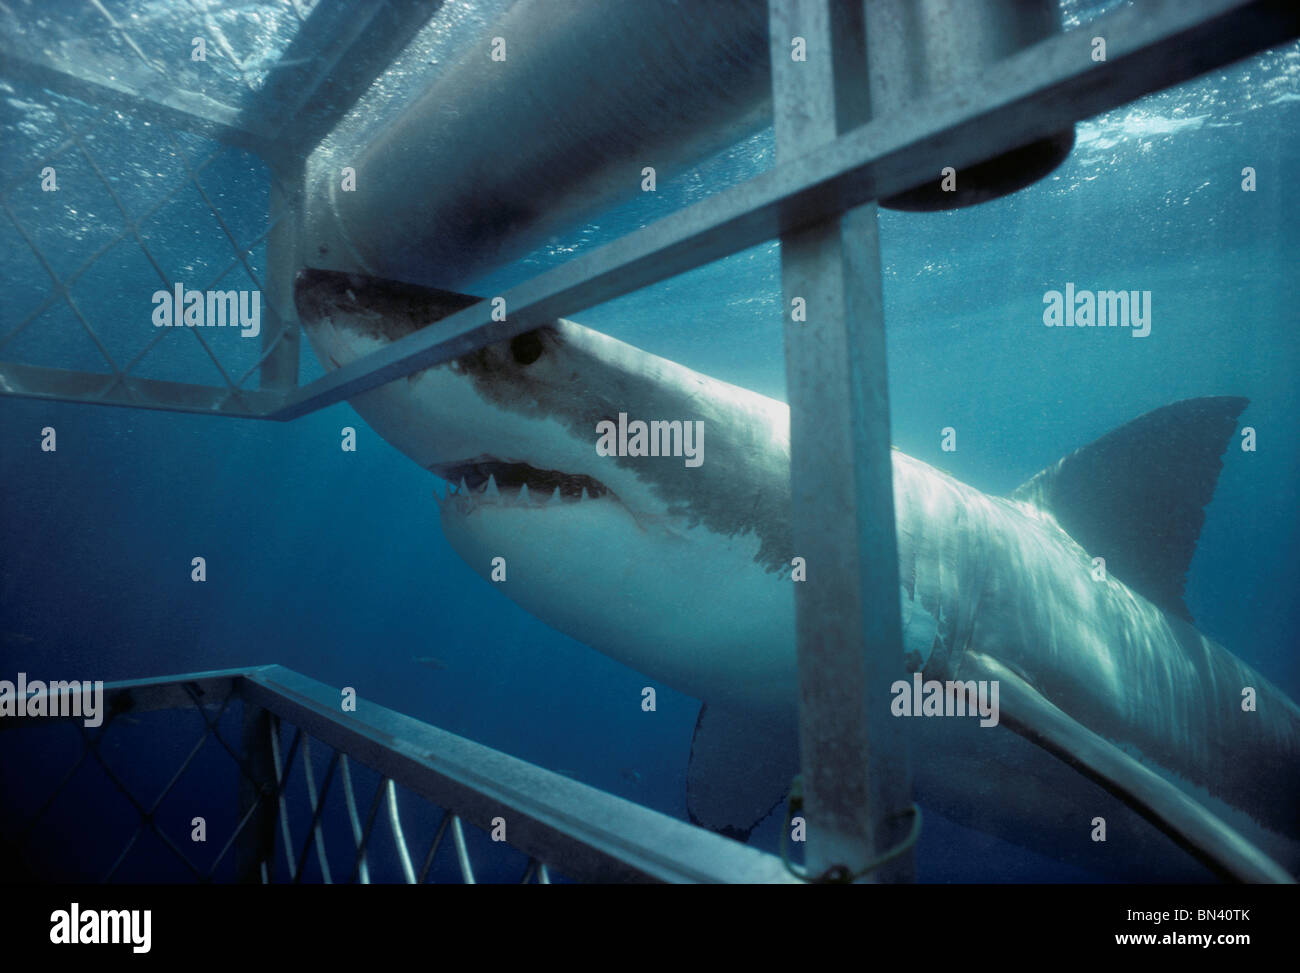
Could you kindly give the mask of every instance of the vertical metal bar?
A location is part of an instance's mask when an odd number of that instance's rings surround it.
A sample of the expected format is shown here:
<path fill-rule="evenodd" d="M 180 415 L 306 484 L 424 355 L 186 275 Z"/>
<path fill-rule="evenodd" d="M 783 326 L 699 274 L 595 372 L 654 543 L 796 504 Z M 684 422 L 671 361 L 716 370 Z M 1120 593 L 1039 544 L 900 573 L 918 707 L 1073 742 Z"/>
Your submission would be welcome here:
<path fill-rule="evenodd" d="M 396 794 L 396 786 L 393 780 L 389 779 L 386 786 L 386 797 L 389 816 L 389 821 L 403 874 L 407 884 L 416 884 L 416 878 L 400 819 Z"/>
<path fill-rule="evenodd" d="M 532 883 L 537 884 L 551 884 L 548 870 L 546 865 L 534 858 L 531 858 L 524 875 L 520 883 L 524 885 Z"/>
<path fill-rule="evenodd" d="M 355 844 L 359 852 L 356 870 L 361 884 L 369 884 L 369 876 L 367 856 L 362 843 L 363 839 L 362 828 L 356 805 L 354 790 L 352 784 L 348 756 L 341 753 L 341 771 L 345 792 L 346 804 Z"/>
<path fill-rule="evenodd" d="M 280 750 L 280 718 L 273 717 L 271 724 L 269 737 L 276 785 L 276 793 L 278 809 L 278 818 L 281 828 L 285 853 L 286 864 L 289 880 L 293 881 L 295 866 L 287 805 L 285 796 L 293 760 L 302 736 L 303 731 L 296 727 L 286 759 L 282 760 Z"/>
<path fill-rule="evenodd" d="M 291 167 L 273 169 L 269 192 L 269 217 L 273 227 L 268 237 L 264 303 L 266 314 L 261 333 L 263 353 L 269 353 L 260 366 L 260 387 L 264 389 L 293 389 L 299 384 L 300 334 L 293 298 L 294 278 L 298 267 L 297 256 L 298 234 L 303 181 L 303 162 L 297 161 Z"/>
<path fill-rule="evenodd" d="M 786 314 L 787 389 L 790 401 L 794 553 L 806 559 L 807 580 L 795 584 L 801 695 L 800 722 L 808 843 L 805 857 L 811 873 L 853 874 L 907 836 L 912 787 L 904 737 L 889 713 L 889 684 L 903 671 L 880 261 L 875 203 L 782 235 L 782 272 Z M 778 164 L 808 153 L 868 119 L 870 109 L 862 0 L 769 0 Z M 872 880 L 910 881 L 913 861 L 908 853 L 873 875 Z M 806 323 L 790 314 L 796 297 L 806 302 Z M 806 60 L 796 60 L 795 37 L 806 41 Z"/>
<path fill-rule="evenodd" d="M 264 709 L 245 700 L 242 704 L 241 759 L 249 774 L 239 776 L 239 821 L 251 815 L 236 839 L 235 856 L 236 881 L 243 883 L 257 883 L 262 881 L 262 866 L 273 854 L 275 836 L 274 769 L 270 747 L 271 715 Z"/>
<path fill-rule="evenodd" d="M 361 867 L 367 852 L 368 844 L 388 778 L 382 778 L 373 798 L 369 809 L 365 826 L 358 839 L 357 855 L 354 864 L 354 868 L 349 882 L 353 881 L 362 871 Z M 361 878 L 362 884 L 368 884 L 368 878 Z"/>
<path fill-rule="evenodd" d="M 458 861 L 464 884 L 476 884 L 461 821 L 458 815 L 453 814 L 451 818 L 451 828 Z"/>
<path fill-rule="evenodd" d="M 323 787 L 318 796 L 314 775 L 310 746 L 311 736 L 304 733 L 302 746 L 304 769 L 312 817 L 309 838 L 305 844 L 292 878 L 294 882 L 300 882 L 310 844 L 315 843 L 323 884 L 333 884 L 324 842 L 321 820 L 325 805 L 325 801 L 340 755 L 339 751 L 333 750 L 324 778 Z"/>

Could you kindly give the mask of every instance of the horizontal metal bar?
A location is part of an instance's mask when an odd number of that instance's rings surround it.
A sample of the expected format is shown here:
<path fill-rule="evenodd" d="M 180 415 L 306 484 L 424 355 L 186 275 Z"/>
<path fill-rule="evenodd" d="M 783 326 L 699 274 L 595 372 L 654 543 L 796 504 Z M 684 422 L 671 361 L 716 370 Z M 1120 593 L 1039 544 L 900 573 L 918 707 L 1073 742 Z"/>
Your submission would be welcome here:
<path fill-rule="evenodd" d="M 250 672 L 241 685 L 244 698 L 460 817 L 490 831 L 493 817 L 505 817 L 509 845 L 581 881 L 741 882 L 758 884 L 792 880 L 777 858 L 369 702 L 360 702 L 355 712 L 341 713 L 339 690 L 277 665 Z"/>
<path fill-rule="evenodd" d="M 116 384 L 106 394 L 104 390 L 113 380 L 113 375 L 43 367 L 12 362 L 0 362 L 0 395 L 89 404 L 119 406 L 241 418 L 271 418 L 287 399 L 285 390 L 240 389 L 236 395 L 226 386 L 210 386 L 128 377 Z"/>
<path fill-rule="evenodd" d="M 216 705 L 225 699 L 236 686 L 237 680 L 269 667 L 217 670 L 158 678 L 105 682 L 104 687 L 104 712 L 128 712 L 135 713 L 188 707 L 194 704 L 191 692 L 201 699 L 211 697 Z M 24 717 L 0 716 L 0 731 L 62 720 L 82 720 L 77 716 Z M 60 692 L 50 696 L 52 710 L 57 702 L 60 713 L 68 710 L 61 702 L 69 693 Z M 27 672 L 28 681 L 61 677 L 41 672 Z"/>
<path fill-rule="evenodd" d="M 18 50 L 11 42 L 0 42 L 0 76 L 23 81 L 90 104 L 127 112 L 138 118 L 193 133 L 256 152 L 270 142 L 274 132 L 261 128 L 239 109 L 218 101 L 206 95 L 163 83 L 159 78 L 133 63 L 116 65 L 110 70 L 96 62 L 74 62 L 63 59 L 48 49 L 39 53 Z"/>
<path fill-rule="evenodd" d="M 1086 29 L 1053 37 L 995 65 L 961 90 L 921 101 L 906 110 L 866 124 L 820 148 L 519 285 L 504 294 L 508 321 L 492 321 L 489 302 L 481 302 L 342 367 L 298 391 L 272 418 L 291 419 L 524 332 L 561 316 L 611 299 L 868 202 L 914 188 L 919 172 L 937 175 L 944 166 L 963 167 L 1056 132 L 1069 125 L 1289 39 L 1300 33 L 1300 7 L 1291 0 L 1146 0 L 1092 22 Z M 1092 62 L 1090 38 L 1107 37 L 1107 61 Z"/>

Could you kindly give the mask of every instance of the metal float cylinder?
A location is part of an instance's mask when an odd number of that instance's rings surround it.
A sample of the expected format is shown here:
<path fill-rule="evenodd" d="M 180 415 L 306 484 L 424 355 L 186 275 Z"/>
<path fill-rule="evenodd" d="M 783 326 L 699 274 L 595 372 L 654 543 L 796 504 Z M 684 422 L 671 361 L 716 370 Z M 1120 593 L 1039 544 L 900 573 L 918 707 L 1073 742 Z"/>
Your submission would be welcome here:
<path fill-rule="evenodd" d="M 337 160 L 356 169 L 356 192 L 339 192 L 338 167 L 325 167 L 309 203 L 304 256 L 314 266 L 367 273 L 440 287 L 454 287 L 531 250 L 640 191 L 643 166 L 653 166 L 659 180 L 763 127 L 770 121 L 770 67 L 767 51 L 767 7 L 765 1 L 676 0 L 520 0 L 352 161 Z M 504 60 L 492 60 L 493 37 L 504 42 Z"/>
<path fill-rule="evenodd" d="M 538 247 L 640 191 L 643 167 L 652 165 L 661 181 L 771 123 L 771 79 L 766 0 L 521 0 L 370 142 L 353 155 L 314 167 L 303 223 L 301 259 L 310 265 L 453 288 Z M 1057 29 L 1054 0 L 866 0 L 873 115 L 878 118 L 919 97 L 935 94 Z M 952 208 L 1010 192 L 1047 172 L 1068 153 L 1073 133 L 962 171 L 958 193 L 941 193 L 931 183 L 883 203 L 909 209 Z M 339 165 L 356 169 L 356 191 L 342 191 Z"/>
<path fill-rule="evenodd" d="M 867 52 L 872 118 L 885 117 L 918 100 L 942 96 L 949 91 L 955 98 L 989 66 L 1059 32 L 1059 12 L 1057 0 L 865 0 Z M 917 211 L 952 209 L 985 201 L 1016 191 L 1049 173 L 1067 157 L 1074 144 L 1074 126 L 964 169 L 957 174 L 955 191 L 942 190 L 938 173 L 913 189 L 880 202 L 887 208 Z"/>

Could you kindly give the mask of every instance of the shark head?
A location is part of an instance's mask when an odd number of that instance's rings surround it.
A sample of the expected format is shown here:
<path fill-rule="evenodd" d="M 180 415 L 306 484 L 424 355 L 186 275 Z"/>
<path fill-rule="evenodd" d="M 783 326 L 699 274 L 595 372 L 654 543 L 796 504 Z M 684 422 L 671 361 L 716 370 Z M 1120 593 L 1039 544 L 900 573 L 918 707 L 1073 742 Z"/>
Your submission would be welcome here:
<path fill-rule="evenodd" d="M 442 530 L 454 549 L 478 572 L 551 626 L 695 696 L 736 691 L 736 665 L 751 675 L 742 691 L 783 698 L 794 684 L 793 632 L 777 631 L 752 611 L 755 587 L 772 586 L 772 597 L 790 599 L 789 585 L 775 585 L 790 563 L 788 408 L 782 403 L 714 379 L 562 318 L 541 327 L 367 392 L 350 402 L 376 432 L 451 487 L 440 501 Z M 296 279 L 296 304 L 308 338 L 325 368 L 340 367 L 480 300 L 471 296 L 355 275 L 306 269 Z M 722 631 L 729 649 L 717 650 Z"/>

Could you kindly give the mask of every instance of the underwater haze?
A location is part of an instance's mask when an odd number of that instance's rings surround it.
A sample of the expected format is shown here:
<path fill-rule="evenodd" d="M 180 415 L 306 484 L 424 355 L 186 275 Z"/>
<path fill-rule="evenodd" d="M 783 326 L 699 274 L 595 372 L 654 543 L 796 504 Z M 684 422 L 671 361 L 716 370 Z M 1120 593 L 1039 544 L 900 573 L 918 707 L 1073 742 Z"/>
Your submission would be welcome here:
<path fill-rule="evenodd" d="M 446 486 L 371 431 L 347 403 L 281 423 L 4 398 L 0 402 L 0 678 L 124 680 L 273 663 L 684 820 L 686 769 L 699 703 L 545 626 L 477 575 L 445 542 L 431 492 Z M 1254 452 L 1231 440 L 1187 581 L 1186 601 L 1197 628 L 1300 700 L 1300 541 L 1295 508 L 1300 472 L 1300 234 L 1294 172 L 1300 153 L 1300 45 L 1291 44 L 1079 124 L 1072 154 L 1052 175 L 1011 196 L 964 210 L 924 214 L 880 211 L 893 443 L 988 494 L 1003 495 L 1062 456 L 1160 405 L 1204 395 L 1246 396 L 1251 402 L 1239 423 L 1257 430 Z M 779 243 L 772 242 L 568 317 L 708 375 L 785 399 Z M 139 816 L 94 758 L 24 839 L 23 867 L 36 876 L 98 879 L 112 866 Z M 772 166 L 774 148 L 769 129 L 467 288 L 490 295 Z M 56 300 L 13 339 L 5 338 L 52 294 L 50 277 L 11 218 L 0 220 L 5 298 L 0 313 L 0 360 L 103 371 L 103 359 L 64 301 Z M 60 193 L 42 195 L 35 175 L 6 204 L 62 279 L 121 230 L 119 210 L 84 159 L 72 154 L 59 170 Z M 1101 878 L 927 814 L 915 869 L 921 882 L 1095 881 Z M 88 144 L 137 216 L 218 146 L 125 121 L 96 128 Z M 69 289 L 79 309 L 128 360 L 155 334 L 148 322 L 157 275 L 130 238 L 115 244 Z M 76 727 L 22 727 L 0 742 L 0 837 L 10 843 L 79 754 Z M 141 224 L 141 235 L 170 277 L 201 288 L 233 258 L 230 244 L 192 185 Z M 195 712 L 141 715 L 106 734 L 102 759 L 143 795 L 156 796 L 204 728 Z M 85 105 L 0 81 L 0 175 L 10 187 L 65 120 L 81 131 L 95 116 Z M 1044 328 L 1044 293 L 1066 287 L 1151 291 L 1151 334 L 1138 338 L 1126 329 Z M 225 149 L 198 176 L 242 243 L 265 229 L 270 175 L 255 157 Z M 234 767 L 212 740 L 159 813 L 164 831 L 184 838 L 196 813 L 230 824 Z M 188 334 L 175 333 L 150 352 L 139 374 L 211 385 L 221 378 Z M 145 833 L 118 866 L 115 881 L 184 881 L 189 872 L 157 836 Z M 258 357 L 233 329 L 209 340 L 241 375 Z M 485 835 L 471 834 L 484 879 L 517 880 L 525 858 L 492 865 Z M 439 819 L 410 799 L 402 807 L 420 849 Z M 754 845 L 775 851 L 782 821 L 779 809 L 752 836 Z M 401 880 L 390 855 L 374 855 L 373 880 Z M 348 825 L 336 805 L 327 822 L 348 859 Z M 257 246 L 249 267 L 265 287 L 265 245 Z M 221 286 L 253 288 L 247 270 L 237 266 Z M 340 430 L 356 427 L 357 451 L 340 450 Z M 643 686 L 657 688 L 657 712 L 642 712 Z M 304 347 L 302 382 L 323 373 Z M 940 448 L 945 426 L 960 431 L 956 452 Z M 193 557 L 206 558 L 206 582 L 191 581 Z M 57 429 L 57 452 L 40 449 L 45 427 Z M 239 726 L 227 716 L 223 735 L 237 742 Z M 122 840 L 86 844 L 99 829 Z"/>

